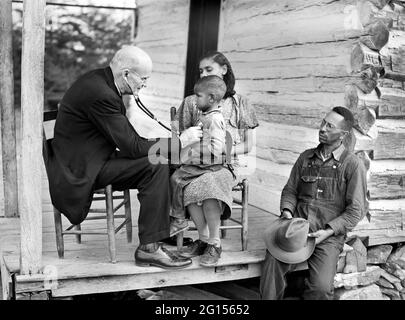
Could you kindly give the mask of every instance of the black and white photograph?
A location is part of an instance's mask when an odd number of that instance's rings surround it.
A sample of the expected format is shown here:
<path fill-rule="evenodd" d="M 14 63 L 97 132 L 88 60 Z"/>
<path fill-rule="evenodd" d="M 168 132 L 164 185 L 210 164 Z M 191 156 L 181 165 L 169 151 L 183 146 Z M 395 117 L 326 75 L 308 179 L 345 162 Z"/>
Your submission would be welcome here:
<path fill-rule="evenodd" d="M 305 309 L 305 300 L 383 300 L 405 300 L 405 0 L 0 0 L 0 173 L 0 300 L 72 301 L 81 302 L 127 301 L 150 319 L 174 319 L 222 317 L 252 319 L 272 308 L 268 300 L 293 300 Z"/>

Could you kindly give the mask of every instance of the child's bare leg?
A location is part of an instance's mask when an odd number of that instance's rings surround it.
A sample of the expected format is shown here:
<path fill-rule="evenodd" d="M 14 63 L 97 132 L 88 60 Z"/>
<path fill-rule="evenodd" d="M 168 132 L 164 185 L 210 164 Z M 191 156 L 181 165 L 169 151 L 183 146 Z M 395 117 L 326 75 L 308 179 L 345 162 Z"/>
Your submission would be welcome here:
<path fill-rule="evenodd" d="M 208 245 L 207 240 L 208 242 L 208 237 L 209 233 L 207 223 L 205 219 L 202 207 L 196 204 L 192 204 L 188 206 L 187 205 L 187 209 L 190 214 L 191 218 L 194 222 L 197 228 L 199 235 L 199 239 L 195 240 L 192 245 L 187 247 L 182 250 L 180 254 L 184 257 L 190 258 L 202 255 L 207 247 Z"/>
<path fill-rule="evenodd" d="M 208 240 L 209 232 L 207 222 L 204 216 L 203 208 L 202 207 L 198 205 L 193 203 L 186 207 L 198 231 L 199 237 L 199 239 L 205 242 L 209 241 Z"/>
<path fill-rule="evenodd" d="M 203 209 L 205 218 L 207 222 L 209 232 L 209 236 L 208 243 L 214 245 L 218 247 L 220 246 L 220 217 L 222 213 L 222 209 L 218 200 L 214 199 L 208 199 L 203 201 Z"/>
<path fill-rule="evenodd" d="M 203 209 L 205 218 L 207 222 L 209 233 L 208 243 L 207 247 L 202 255 L 200 259 L 200 265 L 208 267 L 216 265 L 221 255 L 222 250 L 221 246 L 219 233 L 220 223 L 220 218 L 222 211 L 222 209 L 219 201 L 215 199 L 208 199 L 203 202 Z"/>

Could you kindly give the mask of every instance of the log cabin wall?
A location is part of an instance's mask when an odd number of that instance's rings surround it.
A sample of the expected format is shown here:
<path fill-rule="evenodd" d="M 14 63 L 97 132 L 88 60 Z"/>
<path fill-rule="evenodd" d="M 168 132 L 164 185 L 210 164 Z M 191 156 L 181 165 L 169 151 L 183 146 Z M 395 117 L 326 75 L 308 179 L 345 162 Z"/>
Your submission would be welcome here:
<path fill-rule="evenodd" d="M 301 152 L 316 145 L 318 138 L 317 128 L 326 112 L 334 105 L 343 105 L 345 96 L 345 84 L 351 82 L 350 57 L 353 47 L 364 32 L 357 16 L 356 1 L 289 0 L 285 1 L 267 1 L 253 0 L 249 1 L 223 1 L 219 49 L 227 55 L 231 62 L 237 79 L 237 92 L 246 95 L 258 114 L 260 125 L 257 130 L 256 151 L 256 171 L 250 178 L 251 200 L 255 205 L 278 214 L 281 190 L 286 182 L 293 163 Z"/>
<path fill-rule="evenodd" d="M 249 176 L 250 186 L 250 203 L 273 213 L 278 213 L 280 194 L 294 162 L 302 151 L 316 145 L 318 140 L 318 125 L 326 112 L 336 105 L 344 105 L 354 112 L 356 120 L 354 135 L 348 143 L 364 161 L 369 168 L 370 213 L 359 225 L 353 233 L 362 236 L 371 233 L 370 244 L 405 240 L 404 223 L 405 194 L 403 185 L 405 168 L 404 126 L 405 108 L 404 71 L 405 49 L 404 44 L 405 16 L 402 1 L 376 0 L 292 0 L 280 1 L 242 0 L 222 0 L 218 48 L 230 59 L 237 79 L 236 86 L 237 92 L 246 95 L 258 114 L 260 125 L 257 129 L 255 154 L 256 170 Z M 178 106 L 182 99 L 186 59 L 189 4 L 188 0 L 154 1 L 140 0 L 139 5 L 138 35 L 135 42 L 150 53 L 154 62 L 154 71 L 143 96 L 157 114 L 168 121 L 170 106 Z"/>
<path fill-rule="evenodd" d="M 357 121 L 352 146 L 367 164 L 370 156 L 375 159 L 371 169 L 382 171 L 380 175 L 370 171 L 369 185 L 372 200 L 377 183 L 391 197 L 405 190 L 398 184 L 403 167 L 402 160 L 391 160 L 395 158 L 404 158 L 403 120 L 389 119 L 376 119 L 379 107 L 384 112 L 394 112 L 393 116 L 403 117 L 404 99 L 403 83 L 379 78 L 381 68 L 372 69 L 372 61 L 362 61 L 358 71 L 354 62 L 356 47 L 362 46 L 376 54 L 381 50 L 388 48 L 388 61 L 395 61 L 390 71 L 400 70 L 404 52 L 401 46 L 403 42 L 403 8 L 388 1 L 324 1 L 320 0 L 262 1 L 223 1 L 219 49 L 227 55 L 231 62 L 237 78 L 237 91 L 246 95 L 258 113 L 260 124 L 258 128 L 256 145 L 257 169 L 250 179 L 252 204 L 278 214 L 279 197 L 294 162 L 302 151 L 317 144 L 317 128 L 323 116 L 334 105 L 344 105 L 353 110 Z M 396 211 L 396 225 L 402 225 L 397 234 L 403 236 L 403 213 L 396 201 L 390 204 Z M 375 233 L 381 233 L 381 227 L 364 220 L 364 228 L 380 229 Z M 378 180 L 383 177 L 390 186 L 383 188 Z M 389 218 L 375 218 L 384 220 L 385 226 L 395 223 Z M 377 92 L 379 87 L 382 94 L 379 99 Z M 385 206 L 372 202 L 371 206 Z M 397 170 L 392 175 L 386 170 Z"/>
<path fill-rule="evenodd" d="M 182 101 L 184 92 L 187 48 L 189 12 L 189 0 L 167 0 L 163 1 L 153 0 L 137 0 L 138 12 L 138 28 L 135 40 L 135 44 L 142 48 L 151 56 L 153 63 L 153 70 L 152 75 L 147 83 L 147 87 L 142 90 L 140 97 L 145 105 L 149 107 L 158 118 L 168 124 L 170 120 L 170 107 L 174 106 L 178 107 Z M 128 110 L 129 117 L 132 124 L 139 129 L 140 133 L 147 137 L 166 136 L 167 133 L 141 112 L 131 100 Z"/>

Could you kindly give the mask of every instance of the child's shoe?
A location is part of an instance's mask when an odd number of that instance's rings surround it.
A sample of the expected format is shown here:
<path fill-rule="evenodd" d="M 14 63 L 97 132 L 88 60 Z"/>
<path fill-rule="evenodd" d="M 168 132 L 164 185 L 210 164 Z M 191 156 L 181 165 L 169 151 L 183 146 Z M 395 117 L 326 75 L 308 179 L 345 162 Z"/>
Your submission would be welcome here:
<path fill-rule="evenodd" d="M 208 243 L 199 239 L 195 241 L 191 244 L 191 245 L 183 249 L 179 254 L 183 257 L 187 258 L 191 258 L 202 255 L 207 247 L 208 245 Z"/>
<path fill-rule="evenodd" d="M 222 248 L 216 246 L 212 244 L 208 244 L 206 249 L 200 259 L 200 265 L 207 267 L 214 266 L 217 264 L 222 252 Z"/>

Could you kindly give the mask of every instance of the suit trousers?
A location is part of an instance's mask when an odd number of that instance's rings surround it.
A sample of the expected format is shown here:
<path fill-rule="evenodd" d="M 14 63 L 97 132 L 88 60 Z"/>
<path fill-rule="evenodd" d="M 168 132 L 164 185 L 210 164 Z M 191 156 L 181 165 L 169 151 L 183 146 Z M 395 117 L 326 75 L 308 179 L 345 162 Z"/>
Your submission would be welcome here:
<path fill-rule="evenodd" d="M 343 245 L 335 239 L 331 237 L 316 245 L 314 252 L 307 261 L 308 265 L 309 276 L 305 282 L 305 286 L 302 298 L 305 300 L 332 300 L 334 288 L 333 283 L 336 272 L 339 255 L 343 249 Z M 283 299 L 285 290 L 287 285 L 286 277 L 287 273 L 295 271 L 296 264 L 287 264 L 276 260 L 267 249 L 265 259 L 262 265 L 262 271 L 260 281 L 260 292 L 262 300 L 279 300 Z"/>
<path fill-rule="evenodd" d="M 138 189 L 138 199 L 140 203 L 140 208 L 138 220 L 138 232 L 140 244 L 146 244 L 153 243 L 165 238 L 169 237 L 170 229 L 169 213 L 170 209 L 169 170 L 168 164 L 151 164 L 148 157 L 144 157 L 136 159 L 128 158 L 121 156 L 117 151 L 106 163 L 99 173 L 96 180 L 95 187 L 96 189 L 104 187 L 111 183 L 113 190 Z"/>

